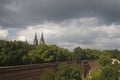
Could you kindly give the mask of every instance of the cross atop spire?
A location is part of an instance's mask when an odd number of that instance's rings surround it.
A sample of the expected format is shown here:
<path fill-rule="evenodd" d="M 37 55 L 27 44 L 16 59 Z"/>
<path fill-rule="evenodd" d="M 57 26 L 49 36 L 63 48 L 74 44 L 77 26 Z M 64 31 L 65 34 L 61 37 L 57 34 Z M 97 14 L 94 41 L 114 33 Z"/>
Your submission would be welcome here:
<path fill-rule="evenodd" d="M 40 40 L 40 43 L 44 43 L 44 41 L 43 32 L 42 32 Z"/>

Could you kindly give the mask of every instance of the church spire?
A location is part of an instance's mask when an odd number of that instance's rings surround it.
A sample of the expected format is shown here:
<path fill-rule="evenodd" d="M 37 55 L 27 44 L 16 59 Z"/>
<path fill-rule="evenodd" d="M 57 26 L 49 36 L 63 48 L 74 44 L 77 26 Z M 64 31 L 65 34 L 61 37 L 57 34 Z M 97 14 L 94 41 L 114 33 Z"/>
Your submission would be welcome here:
<path fill-rule="evenodd" d="M 34 44 L 34 46 L 37 46 L 38 44 L 37 35 L 35 31 L 35 33 Z"/>
<path fill-rule="evenodd" d="M 40 43 L 44 43 L 44 41 L 43 32 L 42 32 L 40 40 Z"/>

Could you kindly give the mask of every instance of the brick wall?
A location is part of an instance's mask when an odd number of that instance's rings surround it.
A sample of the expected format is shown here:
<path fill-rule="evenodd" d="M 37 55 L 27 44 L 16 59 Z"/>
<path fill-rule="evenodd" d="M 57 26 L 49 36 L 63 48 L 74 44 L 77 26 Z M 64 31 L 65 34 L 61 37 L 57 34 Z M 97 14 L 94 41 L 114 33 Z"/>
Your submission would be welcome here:
<path fill-rule="evenodd" d="M 0 68 L 0 80 L 40 80 L 42 73 L 43 75 L 44 70 L 49 69 L 50 69 L 56 72 L 57 71 L 57 67 L 60 63 L 61 62 L 57 62 L 55 63 L 50 63 L 36 64 L 28 65 L 16 66 L 8 67 Z M 82 74 L 86 76 L 83 77 L 85 77 L 89 76 L 92 72 L 98 70 L 100 67 L 99 63 L 95 60 L 88 60 L 86 61 L 86 60 L 82 62 L 83 63 L 83 62 L 87 62 L 88 63 L 83 65 L 82 63 L 81 65 L 81 62 L 77 62 L 77 63 L 80 67 L 82 70 Z M 89 65 L 89 68 L 86 69 L 86 66 Z M 70 64 L 74 62 L 68 62 L 66 63 L 70 63 Z"/>
<path fill-rule="evenodd" d="M 31 65 L 21 66 L 10 67 L 0 68 L 0 80 L 40 80 L 40 78 L 43 73 L 45 69 L 51 69 L 55 71 L 57 70 L 57 67 L 59 63 L 48 63 L 44 64 L 35 64 Z"/>

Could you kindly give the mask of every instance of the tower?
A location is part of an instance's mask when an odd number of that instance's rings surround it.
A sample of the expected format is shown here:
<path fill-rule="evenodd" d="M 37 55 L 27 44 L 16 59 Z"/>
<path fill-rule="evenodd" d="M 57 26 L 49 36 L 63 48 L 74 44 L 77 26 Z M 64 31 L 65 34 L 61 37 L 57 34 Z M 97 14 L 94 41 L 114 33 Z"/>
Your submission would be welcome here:
<path fill-rule="evenodd" d="M 40 40 L 40 44 L 43 43 L 44 43 L 44 41 L 43 32 L 42 32 Z"/>
<path fill-rule="evenodd" d="M 37 46 L 38 45 L 37 34 L 35 32 L 34 44 L 34 46 Z"/>

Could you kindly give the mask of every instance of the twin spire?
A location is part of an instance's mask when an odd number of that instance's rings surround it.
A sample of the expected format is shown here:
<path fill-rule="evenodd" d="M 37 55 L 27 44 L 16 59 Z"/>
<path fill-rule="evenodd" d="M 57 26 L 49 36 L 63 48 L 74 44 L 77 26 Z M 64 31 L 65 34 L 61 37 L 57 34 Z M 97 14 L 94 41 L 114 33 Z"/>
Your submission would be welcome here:
<path fill-rule="evenodd" d="M 43 32 L 42 32 L 40 40 L 40 43 L 44 43 L 44 41 Z"/>
<path fill-rule="evenodd" d="M 38 41 L 36 32 L 35 32 L 34 45 L 34 46 L 38 46 Z M 40 40 L 40 44 L 43 43 L 44 43 L 44 41 L 43 32 L 42 32 Z"/>

